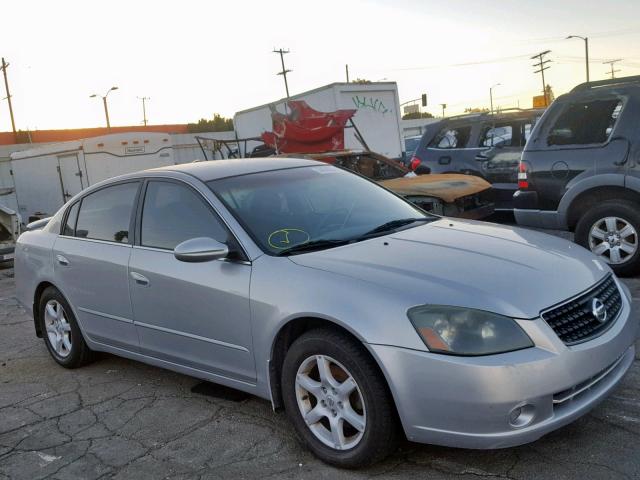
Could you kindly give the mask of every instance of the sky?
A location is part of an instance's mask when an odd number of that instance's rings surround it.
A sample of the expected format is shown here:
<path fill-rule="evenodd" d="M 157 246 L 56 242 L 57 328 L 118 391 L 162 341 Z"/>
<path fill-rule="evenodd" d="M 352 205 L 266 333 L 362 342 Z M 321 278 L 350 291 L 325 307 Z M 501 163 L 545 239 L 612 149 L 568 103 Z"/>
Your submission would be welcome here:
<path fill-rule="evenodd" d="M 401 103 L 428 94 L 428 111 L 440 115 L 440 103 L 447 103 L 447 114 L 461 113 L 467 107 L 489 107 L 489 87 L 494 86 L 494 105 L 501 107 L 531 107 L 531 97 L 542 92 L 541 76 L 533 74 L 531 55 L 549 49 L 552 62 L 545 78 L 558 95 L 585 81 L 584 44 L 580 39 L 565 40 L 570 34 L 590 37 L 591 80 L 606 79 L 605 60 L 620 58 L 618 75 L 640 75 L 640 1 L 546 0 L 459 0 L 452 2 L 425 0 L 355 0 L 291 1 L 287 0 L 179 1 L 113 0 L 103 1 L 6 1 L 0 33 L 0 53 L 9 63 L 8 72 L 17 129 L 25 130 L 105 126 L 103 102 L 90 94 L 104 95 L 112 86 L 120 87 L 107 96 L 112 126 L 142 124 L 142 103 L 137 97 L 148 96 L 147 113 L 150 124 L 188 123 L 219 113 L 230 118 L 234 112 L 280 99 L 284 93 L 279 56 L 271 52 L 278 47 L 291 50 L 285 57 L 291 95 L 345 79 L 345 64 L 349 65 L 351 79 L 397 81 Z M 0 101 L 0 131 L 11 130 L 7 101 Z M 0 85 L 0 100 L 6 95 Z"/>

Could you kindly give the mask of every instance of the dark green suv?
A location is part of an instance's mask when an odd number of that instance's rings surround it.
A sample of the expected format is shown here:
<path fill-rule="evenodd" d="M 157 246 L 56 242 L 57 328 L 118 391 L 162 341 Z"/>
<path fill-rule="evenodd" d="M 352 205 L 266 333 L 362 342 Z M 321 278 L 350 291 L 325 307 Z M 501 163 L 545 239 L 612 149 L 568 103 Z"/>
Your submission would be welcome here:
<path fill-rule="evenodd" d="M 569 93 L 558 98 L 549 108 L 536 125 L 525 147 L 520 164 L 519 189 L 514 195 L 515 216 L 518 223 L 524 225 L 575 231 L 575 241 L 590 250 L 611 266 L 618 275 L 631 275 L 640 272 L 640 251 L 639 247 L 640 215 L 640 76 L 580 84 Z"/>

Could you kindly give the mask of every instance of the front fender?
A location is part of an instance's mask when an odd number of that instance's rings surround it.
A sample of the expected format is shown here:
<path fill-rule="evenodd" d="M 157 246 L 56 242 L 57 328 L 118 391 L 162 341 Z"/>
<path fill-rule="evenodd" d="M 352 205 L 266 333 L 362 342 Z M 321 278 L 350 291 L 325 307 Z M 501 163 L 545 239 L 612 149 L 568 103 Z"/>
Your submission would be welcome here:
<path fill-rule="evenodd" d="M 426 351 L 426 347 L 415 331 L 406 314 L 407 306 L 415 304 L 407 295 L 392 288 L 385 288 L 360 280 L 296 264 L 287 258 L 265 256 L 253 262 L 251 285 L 251 308 L 253 341 L 258 380 L 268 391 L 268 369 L 263 367 L 270 361 L 274 344 L 278 334 L 285 325 L 294 319 L 305 318 L 316 318 L 340 326 L 351 333 L 364 344 L 385 344 Z"/>

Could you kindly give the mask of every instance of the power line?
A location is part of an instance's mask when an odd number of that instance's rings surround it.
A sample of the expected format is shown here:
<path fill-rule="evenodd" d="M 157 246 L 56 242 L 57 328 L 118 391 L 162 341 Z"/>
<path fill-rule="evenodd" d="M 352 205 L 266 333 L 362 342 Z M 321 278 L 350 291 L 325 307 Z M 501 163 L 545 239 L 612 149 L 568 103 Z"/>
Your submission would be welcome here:
<path fill-rule="evenodd" d="M 285 68 L 284 57 L 284 55 L 290 53 L 289 49 L 285 50 L 281 48 L 277 50 L 274 47 L 273 53 L 277 53 L 279 54 L 281 59 L 282 71 L 277 73 L 277 75 L 281 75 L 283 76 L 285 85 L 286 93 L 287 98 L 289 98 L 289 92 L 287 78 L 287 73 L 289 73 L 293 70 L 289 70 Z"/>

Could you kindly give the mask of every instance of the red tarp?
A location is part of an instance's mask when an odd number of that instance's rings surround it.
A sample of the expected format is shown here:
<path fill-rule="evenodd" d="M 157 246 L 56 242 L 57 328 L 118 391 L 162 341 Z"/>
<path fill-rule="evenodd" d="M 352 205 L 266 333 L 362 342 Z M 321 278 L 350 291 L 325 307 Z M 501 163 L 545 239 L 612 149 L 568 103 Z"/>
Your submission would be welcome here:
<path fill-rule="evenodd" d="M 288 101 L 290 113 L 285 115 L 273 110 L 272 117 L 273 132 L 264 132 L 261 136 L 264 143 L 282 153 L 315 153 L 319 152 L 344 149 L 344 128 L 348 120 L 356 113 L 355 109 L 338 110 L 334 112 L 321 112 L 312 108 L 304 101 Z"/>

